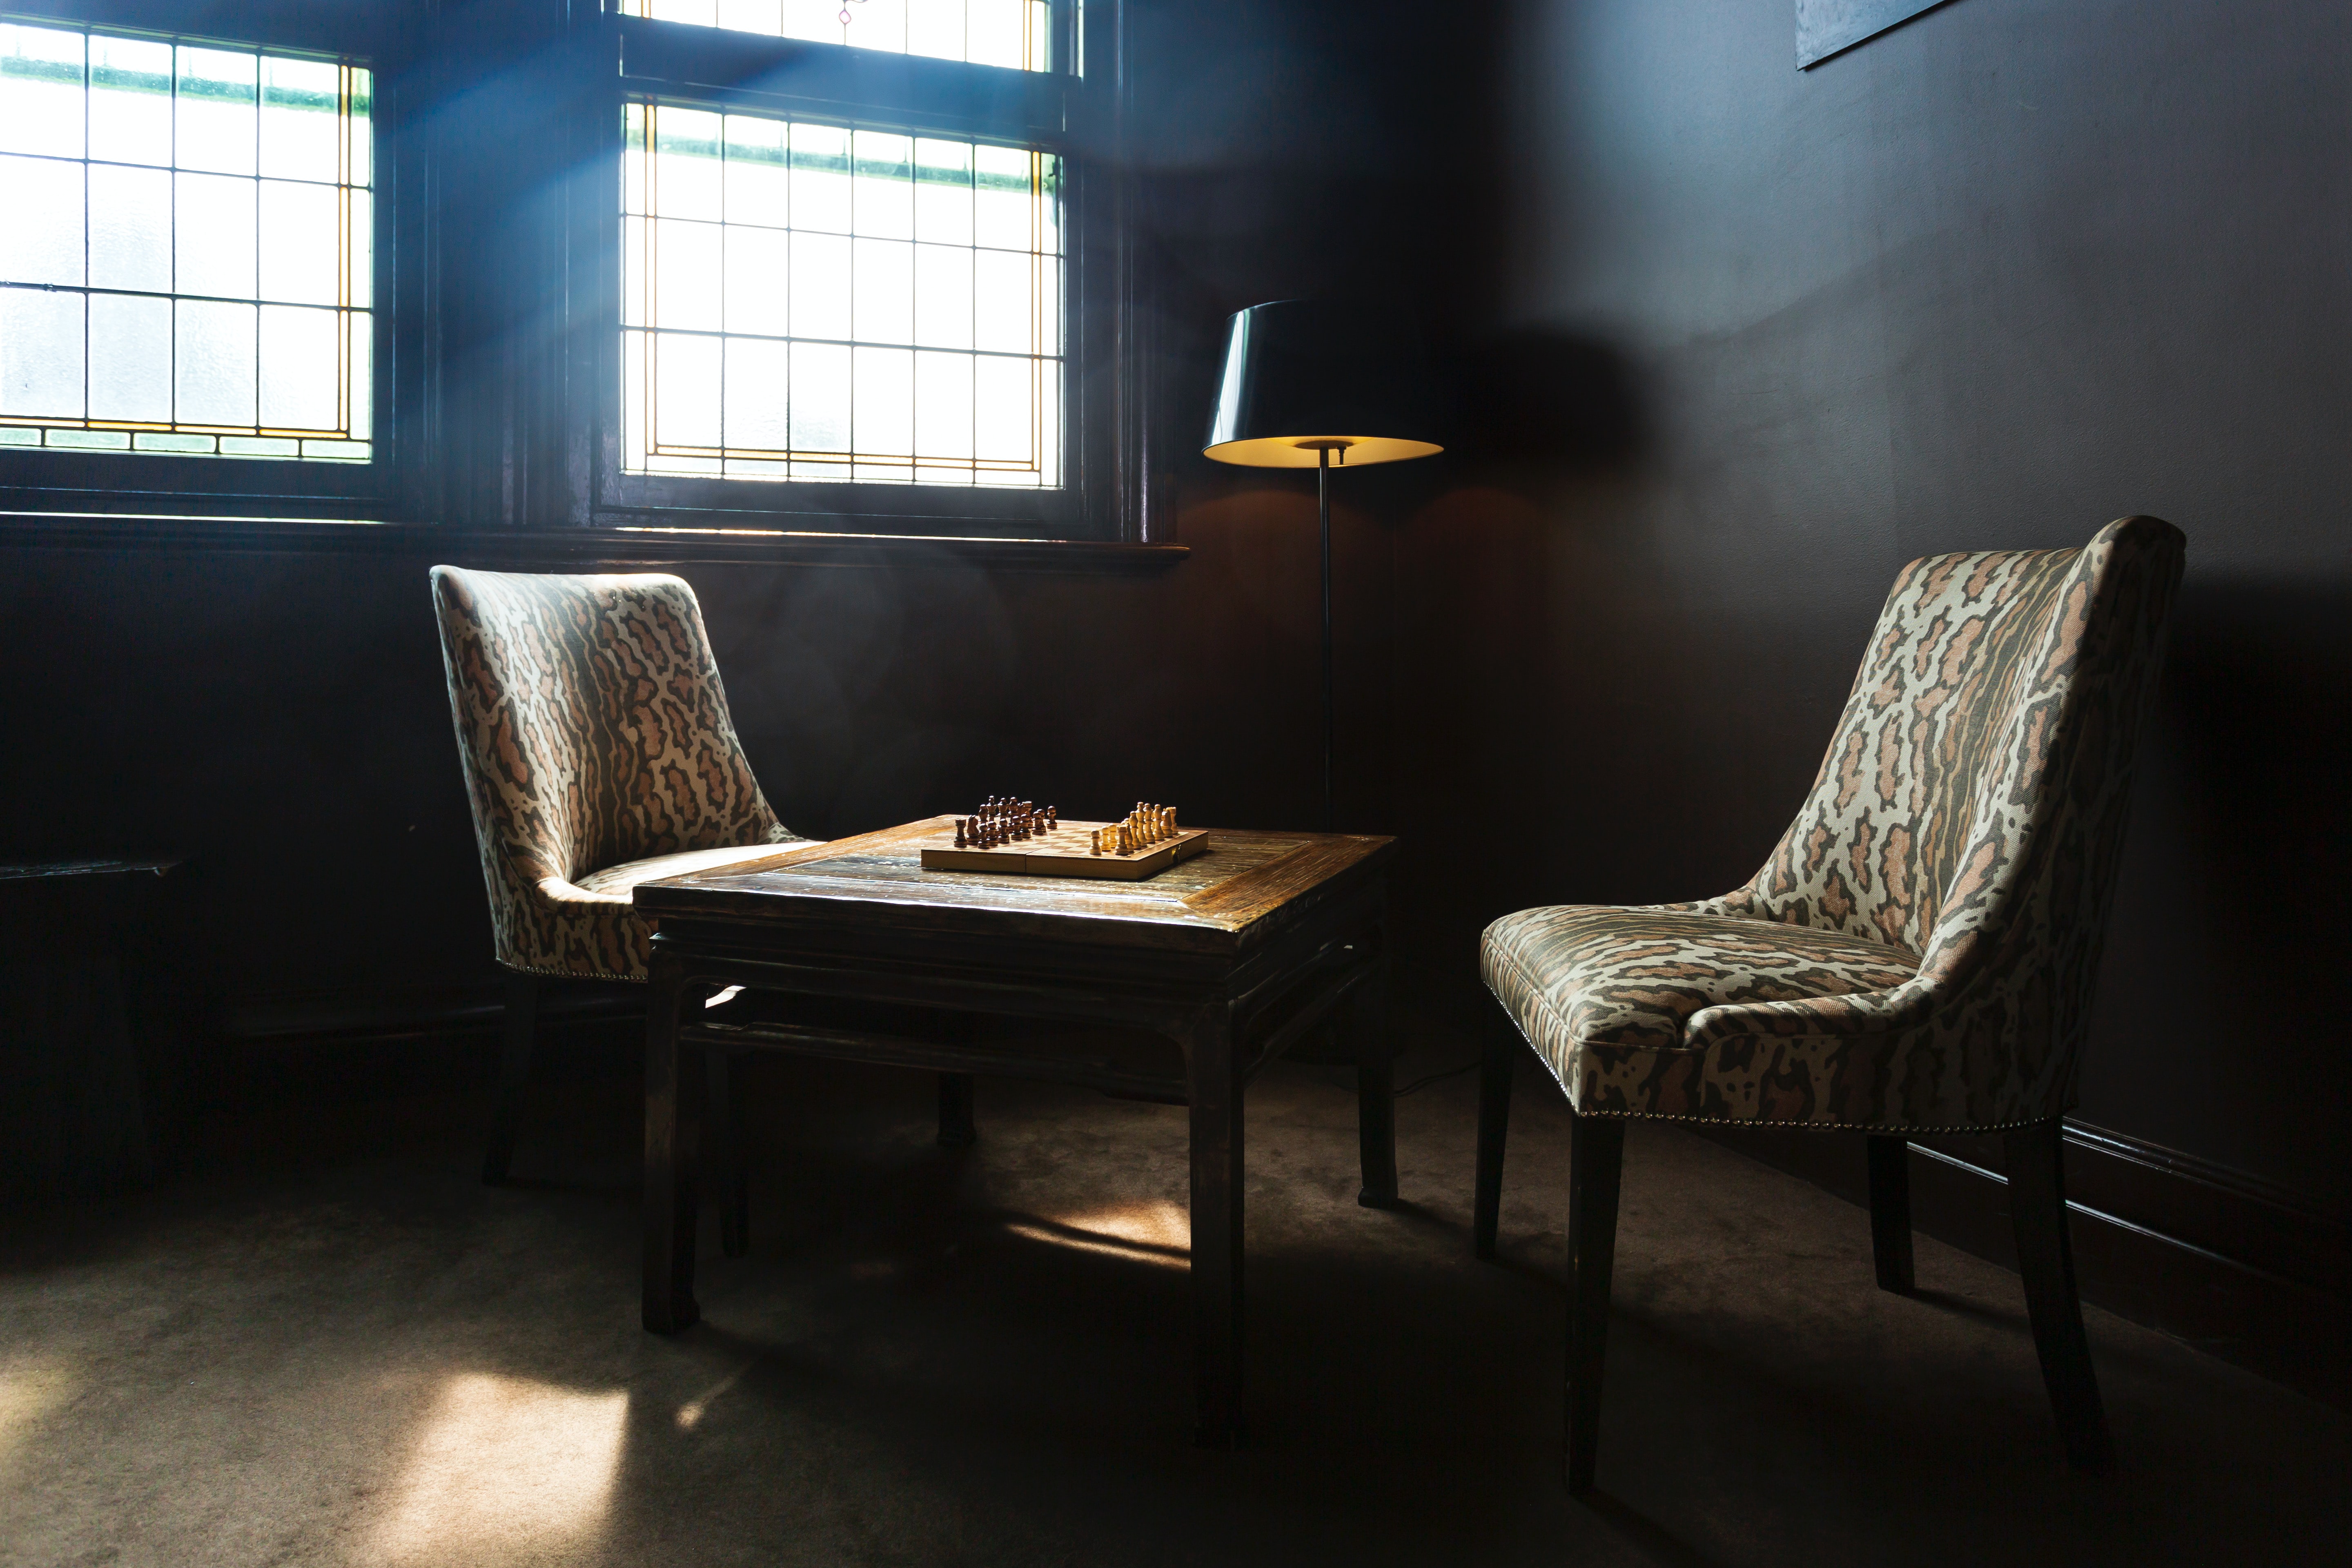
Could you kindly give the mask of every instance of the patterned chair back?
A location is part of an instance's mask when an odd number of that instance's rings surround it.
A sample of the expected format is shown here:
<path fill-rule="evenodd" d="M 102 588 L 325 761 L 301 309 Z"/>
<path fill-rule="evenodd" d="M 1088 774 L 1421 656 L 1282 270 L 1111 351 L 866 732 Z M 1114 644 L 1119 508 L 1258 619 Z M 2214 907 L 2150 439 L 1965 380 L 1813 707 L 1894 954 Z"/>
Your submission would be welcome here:
<path fill-rule="evenodd" d="M 1919 985 L 1936 989 L 1944 1009 L 2003 1011 L 2024 1079 L 2009 1086 L 2029 1103 L 2069 1098 L 2122 841 L 2135 742 L 2153 699 L 2166 620 L 2182 572 L 2185 540 L 2168 522 L 2137 516 L 2107 525 L 2083 549 L 1951 554 L 1913 562 L 1894 585 L 1811 796 L 1766 864 L 1744 889 L 1714 904 L 1722 910 L 1872 937 L 1920 953 Z"/>
<path fill-rule="evenodd" d="M 742 754 L 692 589 L 672 575 L 547 575 L 477 572 L 436 565 L 431 577 L 454 718 L 502 963 L 537 968 L 520 949 L 533 891 L 547 883 L 567 884 L 615 864 L 677 852 L 768 842 L 785 836 Z"/>

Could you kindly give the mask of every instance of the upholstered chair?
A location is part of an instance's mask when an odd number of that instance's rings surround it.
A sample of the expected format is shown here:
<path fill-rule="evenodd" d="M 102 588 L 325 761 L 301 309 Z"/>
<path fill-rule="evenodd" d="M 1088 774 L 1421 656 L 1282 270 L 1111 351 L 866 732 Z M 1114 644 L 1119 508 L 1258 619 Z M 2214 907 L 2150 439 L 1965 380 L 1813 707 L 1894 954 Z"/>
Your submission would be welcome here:
<path fill-rule="evenodd" d="M 740 748 L 692 589 L 675 575 L 523 575 L 435 566 L 431 578 L 456 730 L 488 896 L 497 960 L 508 971 L 507 1038 L 483 1176 L 493 1184 L 507 1178 L 532 1049 L 543 980 L 646 981 L 649 931 L 632 908 L 631 889 L 642 881 L 773 855 L 778 846 L 806 842 L 784 827 L 762 795 Z M 729 1242 L 740 1244 L 740 1202 L 727 1205 Z"/>
<path fill-rule="evenodd" d="M 1634 908 L 1559 907 L 1528 910 L 1494 921 L 1482 938 L 1482 977 L 1507 1016 L 1484 1064 L 1473 1226 L 1477 1255 L 1495 1251 L 1511 1069 L 1522 1041 L 1563 1088 L 1571 1107 L 1567 1480 L 1577 1494 L 1592 1485 L 1624 1122 L 1633 1118 L 1849 1131 L 1865 1136 L 1877 1283 L 1897 1292 L 1913 1288 L 1906 1140 L 1917 1134 L 1999 1133 L 2005 1139 L 2010 1202 L 2036 1349 L 2069 1460 L 2093 1469 L 2107 1461 L 2110 1443 L 2078 1304 L 2065 1220 L 2060 1118 L 2072 1105 L 2123 831 L 2136 738 L 2151 699 L 2185 542 L 2169 523 L 2140 516 L 2108 524 L 2082 549 L 1956 553 L 1915 561 L 1896 578 L 1811 796 L 1762 869 L 1743 888 L 1711 900 Z"/>

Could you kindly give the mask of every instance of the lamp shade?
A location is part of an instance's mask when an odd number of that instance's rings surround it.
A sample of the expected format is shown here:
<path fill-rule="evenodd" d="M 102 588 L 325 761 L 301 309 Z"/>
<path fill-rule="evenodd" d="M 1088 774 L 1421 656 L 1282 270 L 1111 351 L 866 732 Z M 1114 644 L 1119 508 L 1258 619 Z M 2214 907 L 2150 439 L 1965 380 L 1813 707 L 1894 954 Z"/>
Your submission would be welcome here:
<path fill-rule="evenodd" d="M 1244 466 L 1316 468 L 1320 449 L 1339 446 L 1332 460 L 1349 467 L 1429 456 L 1439 452 L 1416 340 L 1410 328 L 1370 306 L 1295 300 L 1259 304 L 1233 314 L 1228 322 L 1217 396 L 1203 452 L 1215 460 Z"/>

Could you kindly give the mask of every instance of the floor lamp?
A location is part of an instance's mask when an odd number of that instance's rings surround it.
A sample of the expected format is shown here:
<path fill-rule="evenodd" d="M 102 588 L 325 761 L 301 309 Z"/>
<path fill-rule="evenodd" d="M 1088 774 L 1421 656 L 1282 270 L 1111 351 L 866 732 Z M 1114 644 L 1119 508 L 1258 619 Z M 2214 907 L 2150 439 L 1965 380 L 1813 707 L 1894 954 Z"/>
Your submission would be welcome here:
<path fill-rule="evenodd" d="M 1332 469 L 1426 457 L 1444 449 L 1429 437 L 1434 423 L 1426 410 L 1425 382 L 1411 334 L 1378 309 L 1317 300 L 1281 300 L 1249 307 L 1228 319 L 1218 393 L 1203 455 L 1222 462 L 1255 468 L 1316 468 L 1321 538 L 1321 642 L 1323 709 L 1323 830 L 1335 831 L 1333 776 L 1333 658 L 1329 481 Z"/>

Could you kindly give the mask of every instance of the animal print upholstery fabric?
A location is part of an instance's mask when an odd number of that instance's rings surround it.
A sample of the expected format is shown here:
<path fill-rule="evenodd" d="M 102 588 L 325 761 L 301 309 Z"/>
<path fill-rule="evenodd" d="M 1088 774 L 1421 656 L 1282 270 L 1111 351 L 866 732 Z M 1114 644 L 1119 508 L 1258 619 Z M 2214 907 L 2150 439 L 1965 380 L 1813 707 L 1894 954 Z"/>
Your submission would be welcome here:
<path fill-rule="evenodd" d="M 2071 1107 L 2126 817 L 2134 743 L 2155 690 L 2165 623 L 2179 580 L 2185 540 L 2170 524 L 2142 516 L 2107 525 L 2082 550 L 1960 553 L 1916 561 L 1897 577 L 1811 795 L 1764 868 L 1744 887 L 1714 900 L 1638 909 L 1563 908 L 1522 911 L 1490 925 L 1481 946 L 1484 978 L 1582 1113 L 1918 1130 L 1984 1131 L 2045 1119 Z"/>
<path fill-rule="evenodd" d="M 775 853 L 774 846 L 804 841 L 782 826 L 762 795 L 740 747 L 693 592 L 680 578 L 661 574 L 570 576 L 486 573 L 436 566 L 431 577 L 457 738 L 488 892 L 498 960 L 510 969 L 539 974 L 645 980 L 650 933 L 632 910 L 629 889 L 640 880 Z"/>

